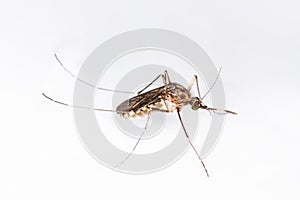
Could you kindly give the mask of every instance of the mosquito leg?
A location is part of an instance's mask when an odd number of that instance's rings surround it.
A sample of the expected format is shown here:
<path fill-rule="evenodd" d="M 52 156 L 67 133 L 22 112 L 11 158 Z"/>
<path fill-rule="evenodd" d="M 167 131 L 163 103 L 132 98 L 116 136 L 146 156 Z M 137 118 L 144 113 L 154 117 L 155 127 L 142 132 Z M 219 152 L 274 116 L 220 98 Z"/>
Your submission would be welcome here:
<path fill-rule="evenodd" d="M 197 75 L 194 75 L 188 87 L 188 91 L 190 91 L 196 80 L 196 85 L 199 98 L 201 99 L 200 90 L 199 88 L 198 77 Z"/>
<path fill-rule="evenodd" d="M 171 83 L 167 70 L 164 71 L 165 82 L 168 82 L 168 84 Z"/>
<path fill-rule="evenodd" d="M 70 71 L 65 67 L 58 57 L 56 53 L 54 53 L 55 58 L 63 69 L 65 71 L 71 76 L 77 80 L 93 88 L 97 88 L 99 90 L 107 91 L 116 92 L 125 93 L 134 94 L 134 92 L 131 92 L 119 90 L 106 89 L 106 88 L 97 87 L 94 85 L 77 77 Z"/>
<path fill-rule="evenodd" d="M 188 134 L 187 133 L 187 132 L 184 125 L 180 114 L 180 110 L 177 110 L 177 112 L 180 122 L 185 134 L 187 139 L 188 139 L 188 141 L 192 147 L 198 158 L 201 162 L 203 167 L 204 167 L 204 169 L 207 175 L 208 178 L 209 176 L 209 175 L 204 163 L 201 158 L 199 154 L 198 155 L 197 151 L 191 141 Z"/>
<path fill-rule="evenodd" d="M 159 75 L 151 82 L 145 87 L 141 90 L 140 91 L 139 90 L 137 94 L 139 95 L 140 94 L 146 89 L 150 86 L 161 77 L 162 77 L 162 78 L 164 85 L 168 84 L 166 83 L 166 79 L 164 74 L 161 74 Z"/>
<path fill-rule="evenodd" d="M 187 89 L 189 92 L 194 84 L 195 80 L 197 76 L 195 75 L 194 75 Z"/>
<path fill-rule="evenodd" d="M 126 113 L 126 112 L 119 111 L 113 110 L 104 109 L 96 108 L 92 108 L 86 107 L 75 105 L 68 104 L 60 101 L 55 100 L 43 93 L 42 94 L 43 96 L 49 100 L 55 103 L 65 106 L 75 108 L 85 109 L 88 110 L 103 111 L 110 112 L 114 112 L 119 114 Z"/>
<path fill-rule="evenodd" d="M 139 95 L 140 94 L 151 85 L 161 77 L 162 77 L 163 82 L 165 87 L 165 95 L 167 95 L 167 89 L 166 85 L 170 83 L 170 79 L 167 71 L 166 69 L 164 72 L 164 74 L 161 74 L 159 75 L 151 82 L 145 87 L 137 93 Z M 165 100 L 163 101 L 167 109 L 167 105 L 165 101 Z"/>
<path fill-rule="evenodd" d="M 127 160 L 128 160 L 128 159 L 132 154 L 136 148 L 144 134 L 145 133 L 148 126 L 150 117 L 151 115 L 151 110 L 148 114 L 146 124 L 142 133 L 137 141 L 135 145 L 131 151 L 125 158 L 124 160 L 123 160 L 117 165 L 114 167 L 116 168 L 120 166 Z"/>

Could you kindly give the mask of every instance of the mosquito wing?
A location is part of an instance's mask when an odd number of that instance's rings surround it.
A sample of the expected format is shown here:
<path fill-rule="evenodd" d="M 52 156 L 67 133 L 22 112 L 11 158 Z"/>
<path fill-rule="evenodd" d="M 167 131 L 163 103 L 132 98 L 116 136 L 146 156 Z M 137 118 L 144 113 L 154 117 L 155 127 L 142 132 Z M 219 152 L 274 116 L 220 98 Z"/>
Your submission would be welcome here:
<path fill-rule="evenodd" d="M 129 99 L 120 104 L 117 108 L 117 111 L 121 111 L 126 112 L 133 110 L 131 111 L 136 111 L 141 108 L 148 105 L 156 103 L 161 101 L 161 97 L 165 92 L 165 87 L 163 86 L 158 88 L 157 88 L 144 93 L 140 94 Z"/>

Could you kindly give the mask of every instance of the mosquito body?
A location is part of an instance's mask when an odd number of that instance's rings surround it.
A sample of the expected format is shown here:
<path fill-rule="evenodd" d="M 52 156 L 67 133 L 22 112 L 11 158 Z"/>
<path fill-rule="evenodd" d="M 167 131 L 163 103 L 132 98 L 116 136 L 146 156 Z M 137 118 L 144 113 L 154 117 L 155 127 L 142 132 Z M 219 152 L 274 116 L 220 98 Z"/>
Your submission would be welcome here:
<path fill-rule="evenodd" d="M 144 134 L 147 129 L 150 117 L 152 112 L 161 112 L 170 113 L 176 111 L 180 122 L 185 134 L 186 138 L 204 167 L 205 171 L 208 177 L 208 172 L 203 162 L 196 149 L 193 145 L 190 139 L 182 120 L 180 112 L 183 106 L 190 105 L 193 110 L 203 109 L 206 110 L 211 111 L 217 114 L 238 114 L 232 111 L 222 109 L 207 107 L 203 102 L 203 100 L 213 87 L 215 84 L 220 73 L 219 71 L 218 75 L 213 84 L 203 97 L 201 98 L 198 81 L 197 75 L 194 75 L 188 87 L 187 88 L 177 83 L 171 82 L 167 71 L 163 71 L 165 72 L 161 74 L 156 77 L 156 78 L 140 91 L 133 97 L 124 101 L 114 110 L 103 109 L 97 108 L 89 108 L 76 105 L 72 105 L 57 101 L 42 93 L 45 97 L 54 102 L 62 105 L 67 106 L 83 109 L 89 109 L 97 111 L 103 111 L 114 112 L 126 118 L 130 118 L 141 117 L 147 116 L 147 120 L 144 129 L 132 150 L 125 159 L 120 162 L 114 167 L 118 167 L 124 163 L 132 154 L 136 148 L 142 138 Z M 160 78 L 162 78 L 163 86 L 144 92 L 149 86 Z M 114 91 L 114 90 L 96 87 L 89 83 L 78 78 L 78 80 L 88 85 L 101 90 Z M 197 88 L 198 96 L 192 96 L 191 92 L 192 86 L 196 83 Z M 72 73 L 63 66 L 61 62 L 55 53 L 55 57 L 66 72 L 75 77 Z M 119 91 L 114 92 L 132 93 L 133 92 Z"/>
<path fill-rule="evenodd" d="M 168 82 L 169 79 L 164 79 L 165 85 L 154 89 L 144 93 L 139 93 L 135 96 L 125 101 L 119 105 L 116 109 L 123 117 L 128 118 L 142 117 L 154 111 L 170 113 L 168 112 L 180 111 L 185 105 L 190 105 L 193 110 L 202 109 L 217 111 L 226 113 L 237 114 L 231 111 L 220 109 L 210 108 L 203 103 L 199 97 L 192 97 L 190 90 L 195 80 L 197 81 L 197 76 L 195 76 L 191 83 L 188 89 L 181 85 L 177 83 Z M 169 72 L 165 71 L 165 74 L 168 78 L 168 73 Z"/>
<path fill-rule="evenodd" d="M 121 115 L 126 118 L 135 117 L 142 117 L 148 114 L 153 111 L 166 112 L 173 112 L 180 109 L 184 106 L 192 103 L 191 93 L 185 88 L 181 85 L 176 83 L 171 83 L 167 85 L 160 87 L 138 95 L 131 98 L 125 101 L 119 105 L 116 109 L 117 112 L 121 112 Z"/>

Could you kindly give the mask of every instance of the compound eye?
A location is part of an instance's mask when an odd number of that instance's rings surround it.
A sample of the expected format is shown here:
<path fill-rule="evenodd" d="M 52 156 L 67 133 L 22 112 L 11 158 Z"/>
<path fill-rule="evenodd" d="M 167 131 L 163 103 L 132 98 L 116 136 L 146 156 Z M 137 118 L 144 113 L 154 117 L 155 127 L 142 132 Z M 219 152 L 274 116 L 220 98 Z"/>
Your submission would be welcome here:
<path fill-rule="evenodd" d="M 192 109 L 194 110 L 198 110 L 200 106 L 201 105 L 197 102 L 199 101 L 197 101 L 193 102 L 193 104 L 191 106 Z"/>

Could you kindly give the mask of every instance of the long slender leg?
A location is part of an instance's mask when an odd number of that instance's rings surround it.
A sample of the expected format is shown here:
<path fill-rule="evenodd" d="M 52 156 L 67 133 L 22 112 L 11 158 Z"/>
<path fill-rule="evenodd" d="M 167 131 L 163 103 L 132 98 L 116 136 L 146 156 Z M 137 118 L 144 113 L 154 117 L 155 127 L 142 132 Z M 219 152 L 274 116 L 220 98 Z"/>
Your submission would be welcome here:
<path fill-rule="evenodd" d="M 49 100 L 55 103 L 65 106 L 76 108 L 84 109 L 88 110 L 103 111 L 110 112 L 114 112 L 119 114 L 126 113 L 126 112 L 119 111 L 106 109 L 94 108 L 85 107 L 81 106 L 68 104 L 60 101 L 55 100 L 43 93 L 42 94 L 43 96 Z"/>
<path fill-rule="evenodd" d="M 161 77 L 162 77 L 162 78 L 164 85 L 165 86 L 168 84 L 171 83 L 170 80 L 167 70 L 165 70 L 164 73 L 165 74 L 161 74 L 159 75 L 151 82 L 145 87 L 137 93 L 139 95 L 140 94 L 151 85 Z M 165 87 L 165 91 L 165 95 L 167 95 L 167 88 Z M 166 107 L 167 107 L 167 105 L 165 101 L 165 100 L 163 101 Z"/>
<path fill-rule="evenodd" d="M 134 92 L 131 92 L 119 90 L 114 90 L 100 87 L 96 87 L 96 86 L 88 82 L 83 80 L 78 77 L 77 77 L 70 71 L 65 67 L 58 57 L 56 53 L 54 53 L 55 58 L 63 69 L 70 75 L 77 80 L 93 88 L 97 88 L 99 90 L 107 91 L 116 92 L 125 93 L 134 94 Z"/>
<path fill-rule="evenodd" d="M 200 90 L 199 88 L 198 77 L 197 75 L 194 75 L 188 87 L 188 91 L 190 91 L 196 80 L 196 85 L 199 98 L 201 99 Z"/>
<path fill-rule="evenodd" d="M 128 160 L 128 159 L 132 154 L 136 148 L 144 134 L 145 133 L 148 126 L 150 117 L 151 115 L 151 110 L 148 114 L 146 124 L 142 133 L 137 141 L 135 145 L 131 151 L 125 158 L 125 159 L 120 162 L 120 163 L 115 166 L 115 168 L 119 167 L 121 165 L 127 160 Z"/>
<path fill-rule="evenodd" d="M 188 140 L 188 141 L 192 147 L 198 158 L 201 162 L 203 167 L 204 167 L 205 171 L 207 175 L 208 178 L 209 176 L 209 175 L 204 163 L 201 158 L 199 154 L 197 152 L 190 139 L 188 134 L 187 133 L 187 132 L 184 125 L 181 117 L 180 112 L 178 109 L 177 112 L 180 122 L 185 133 L 186 137 Z"/>
<path fill-rule="evenodd" d="M 165 80 L 166 84 L 167 84 L 171 83 L 170 78 L 168 74 L 167 70 L 164 71 Z M 168 82 L 167 83 L 167 81 L 168 81 Z"/>
<path fill-rule="evenodd" d="M 194 75 L 188 87 L 188 91 L 190 91 L 196 80 L 196 85 L 199 98 L 200 99 L 201 99 L 200 90 L 199 88 L 198 77 L 197 75 Z M 208 111 L 210 115 L 212 115 L 210 110 L 206 110 Z"/>
<path fill-rule="evenodd" d="M 189 91 L 190 91 L 195 82 L 196 76 L 197 75 L 194 75 L 187 89 Z"/>
<path fill-rule="evenodd" d="M 165 86 L 167 83 L 165 74 L 161 74 L 159 75 L 151 82 L 145 87 L 137 93 L 139 95 L 140 94 L 146 89 L 150 86 L 161 77 L 162 77 L 162 79 Z"/>
<path fill-rule="evenodd" d="M 166 85 L 171 83 L 169 75 L 167 71 L 167 70 L 164 71 L 164 75 L 165 81 L 164 79 L 165 86 L 164 91 L 165 89 L 165 98 L 163 100 L 165 106 L 168 110 L 168 108 L 167 104 L 165 100 L 167 95 L 167 89 Z"/>

